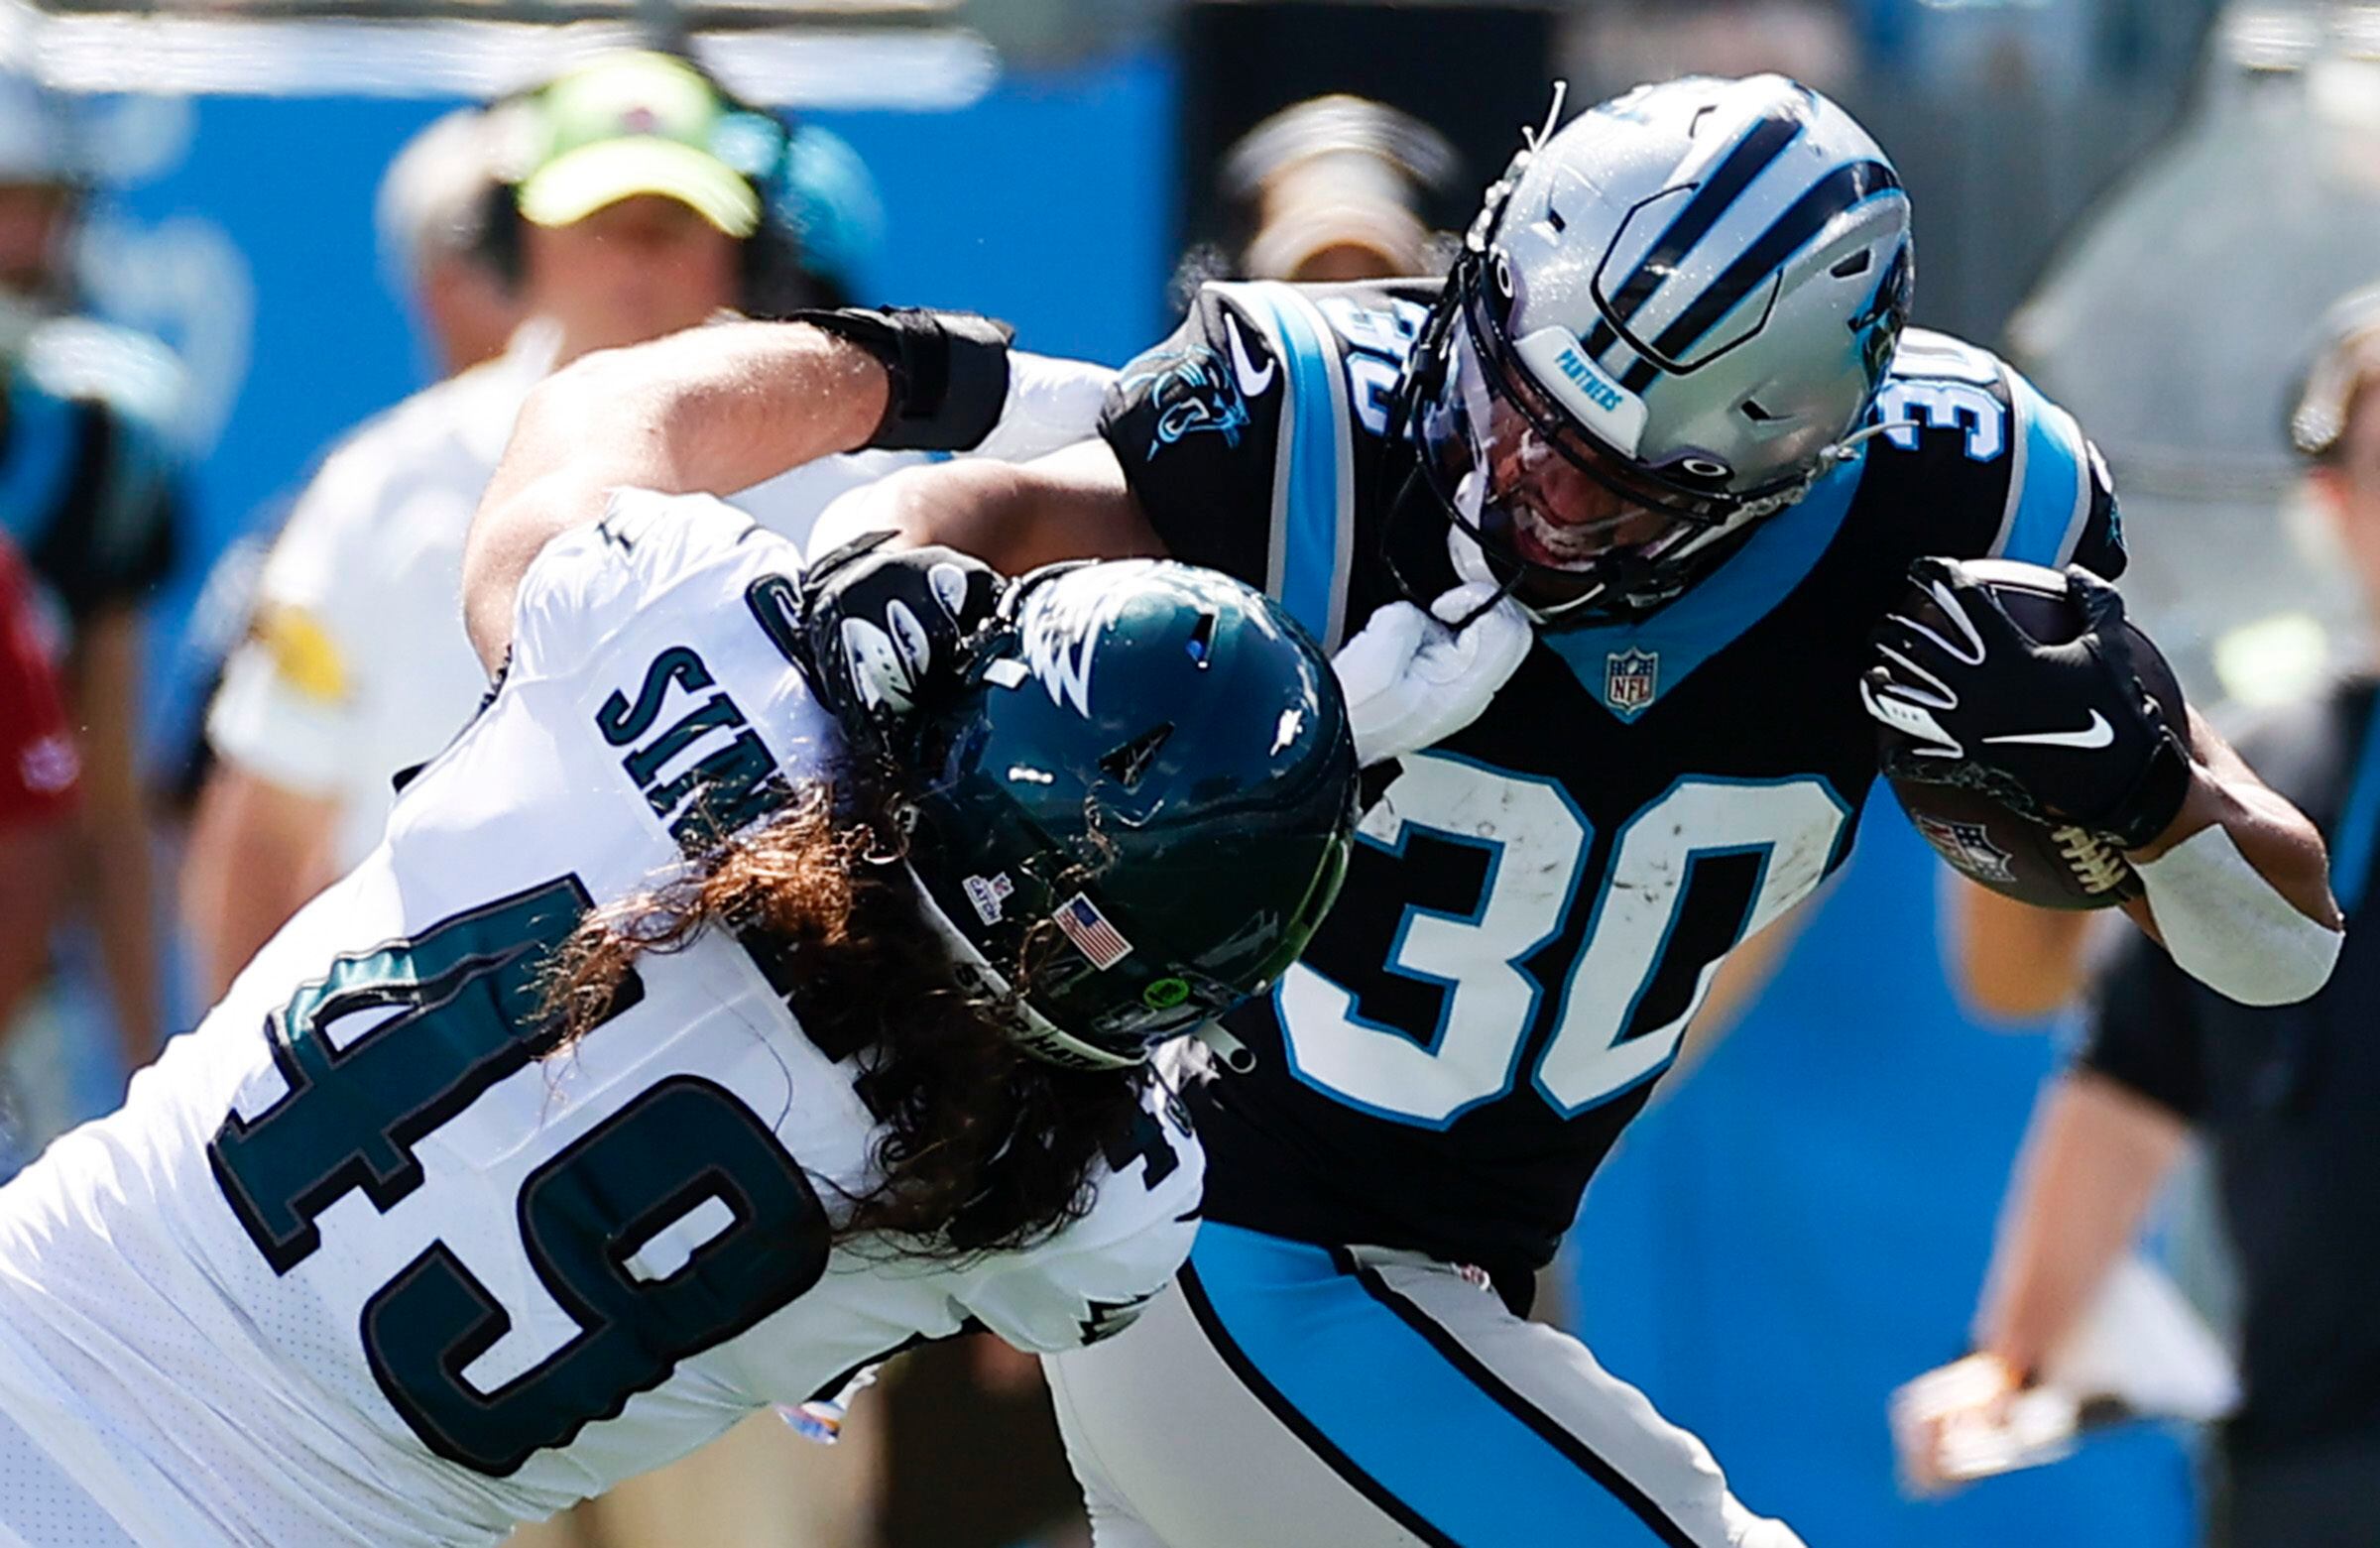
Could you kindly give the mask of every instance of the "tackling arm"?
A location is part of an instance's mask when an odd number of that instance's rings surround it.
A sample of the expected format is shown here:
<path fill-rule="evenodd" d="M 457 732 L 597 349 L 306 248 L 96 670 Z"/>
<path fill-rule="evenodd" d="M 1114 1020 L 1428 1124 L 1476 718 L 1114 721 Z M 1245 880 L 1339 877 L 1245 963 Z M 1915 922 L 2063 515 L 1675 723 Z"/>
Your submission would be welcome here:
<path fill-rule="evenodd" d="M 514 594 L 536 553 L 558 533 L 600 519 L 612 489 L 633 486 L 670 494 L 741 490 L 816 457 L 865 446 L 886 417 L 892 389 L 888 370 L 869 350 L 805 324 L 736 323 L 694 329 L 642 346 L 590 355 L 542 382 L 528 398 L 466 538 L 463 581 L 465 620 L 475 651 L 492 673 L 510 648 Z"/>
<path fill-rule="evenodd" d="M 813 553 L 822 553 L 869 531 L 892 531 L 904 546 L 944 545 L 971 554 L 1012 576 L 1062 559 L 1161 556 L 1168 550 L 1131 492 L 1113 451 L 1103 441 L 1087 440 L 1019 465 L 987 460 L 954 461 L 904 470 L 840 498 L 823 515 L 812 540 Z"/>

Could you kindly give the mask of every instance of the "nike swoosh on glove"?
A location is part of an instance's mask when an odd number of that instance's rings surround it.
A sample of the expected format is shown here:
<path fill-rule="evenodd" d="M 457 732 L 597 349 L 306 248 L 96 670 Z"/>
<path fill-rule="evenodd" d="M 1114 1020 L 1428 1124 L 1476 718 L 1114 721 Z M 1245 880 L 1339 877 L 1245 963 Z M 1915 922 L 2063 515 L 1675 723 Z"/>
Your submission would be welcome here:
<path fill-rule="evenodd" d="M 888 755 L 898 756 L 907 722 L 919 707 L 960 677 L 970 642 L 994 615 L 1006 583 L 999 573 L 973 557 L 942 546 L 886 549 L 892 534 L 875 532 L 821 556 L 801 576 L 799 618 L 815 690 L 851 736 Z"/>
<path fill-rule="evenodd" d="M 1471 582 L 1437 596 L 1427 613 L 1409 601 L 1385 604 L 1372 613 L 1362 631 L 1337 653 L 1332 663 L 1346 699 L 1360 765 L 1368 767 L 1431 746 L 1455 734 L 1477 718 L 1526 657 L 1534 637 L 1527 615 L 1492 582 Z M 1467 620 L 1459 630 L 1449 626 Z"/>
<path fill-rule="evenodd" d="M 1929 593 L 1943 616 L 1939 625 L 1896 613 L 1887 615 L 1870 637 L 1875 658 L 1859 685 L 1869 716 L 1912 740 L 1885 757 L 1885 772 L 1897 778 L 1973 788 L 2037 819 L 2076 823 L 2129 848 L 2148 842 L 2169 827 L 2189 790 L 2190 761 L 2180 737 L 2139 683 L 2119 593 L 2079 566 L 2067 569 L 2068 589 L 2085 624 L 2073 642 L 2045 646 L 2017 625 L 1988 587 L 1954 559 L 1927 556 L 1911 565 L 1911 578 Z"/>

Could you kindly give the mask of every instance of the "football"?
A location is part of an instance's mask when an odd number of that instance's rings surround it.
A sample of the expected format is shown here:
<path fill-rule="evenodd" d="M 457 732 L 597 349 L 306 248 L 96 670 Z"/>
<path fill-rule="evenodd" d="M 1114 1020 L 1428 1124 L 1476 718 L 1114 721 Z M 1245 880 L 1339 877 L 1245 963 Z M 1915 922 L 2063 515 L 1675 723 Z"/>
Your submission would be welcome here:
<path fill-rule="evenodd" d="M 2140 883 L 2120 851 L 2082 827 L 2049 823 L 2012 809 L 1980 790 L 1891 777 L 1893 791 L 1920 834 L 1956 871 L 1993 892 L 2041 907 L 2090 910 L 2117 905 L 2140 894 Z M 2074 640 L 2082 627 L 2061 571 L 2009 560 L 1977 560 L 1964 566 L 1983 582 L 2017 626 L 2043 645 Z M 2136 677 L 2172 727 L 2187 726 L 2185 699 L 2169 664 L 2151 641 L 2126 619 Z M 1929 592 L 1913 583 L 1900 609 L 1904 616 L 1948 631 L 1948 621 Z M 1904 733 L 1879 727 L 1879 756 L 1914 745 Z"/>

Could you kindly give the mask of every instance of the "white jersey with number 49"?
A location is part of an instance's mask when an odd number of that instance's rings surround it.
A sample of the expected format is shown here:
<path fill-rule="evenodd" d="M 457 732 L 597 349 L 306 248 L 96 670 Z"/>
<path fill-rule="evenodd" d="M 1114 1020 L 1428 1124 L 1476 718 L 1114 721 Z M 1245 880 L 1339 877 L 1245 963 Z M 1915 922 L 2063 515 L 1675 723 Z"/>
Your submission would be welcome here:
<path fill-rule="evenodd" d="M 1066 1349 L 1122 1325 L 1186 1252 L 1203 1171 L 1196 1145 L 1152 1097 L 1146 1121 L 1111 1154 L 1092 1213 L 1037 1249 L 949 1265 L 826 1244 L 839 1197 L 868 1187 L 873 1122 L 842 1063 L 806 1038 L 754 955 L 725 932 L 641 963 L 610 1016 L 568 1051 L 539 1059 L 525 1040 L 543 959 L 592 906 L 627 894 L 678 860 L 697 807 L 730 826 L 764 810 L 833 751 L 833 726 L 777 645 L 794 551 L 717 501 L 626 494 L 604 522 L 551 543 L 524 581 L 512 666 L 492 704 L 401 796 L 381 847 L 271 941 L 205 1021 L 135 1080 L 125 1109 L 64 1138 L 0 1196 L 0 1409 L 145 1545 L 479 1543 L 694 1449 L 758 1406 L 834 1393 L 859 1367 L 974 1320 L 1027 1349 Z"/>

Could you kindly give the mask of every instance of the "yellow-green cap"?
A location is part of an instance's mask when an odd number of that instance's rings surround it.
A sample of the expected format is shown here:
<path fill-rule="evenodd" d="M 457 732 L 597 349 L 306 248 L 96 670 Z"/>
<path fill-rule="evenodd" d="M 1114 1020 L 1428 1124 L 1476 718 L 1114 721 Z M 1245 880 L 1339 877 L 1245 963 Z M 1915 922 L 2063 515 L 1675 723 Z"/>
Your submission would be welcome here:
<path fill-rule="evenodd" d="M 558 79 L 536 95 L 539 144 L 518 193 L 523 217 L 547 228 L 572 224 L 608 205 L 639 194 L 662 195 L 687 204 L 727 236 L 745 238 L 757 230 L 763 211 L 754 180 L 766 177 L 781 154 L 783 131 L 772 118 L 732 106 L 700 73 L 681 60 L 659 54 L 636 52 L 610 56 Z"/>

